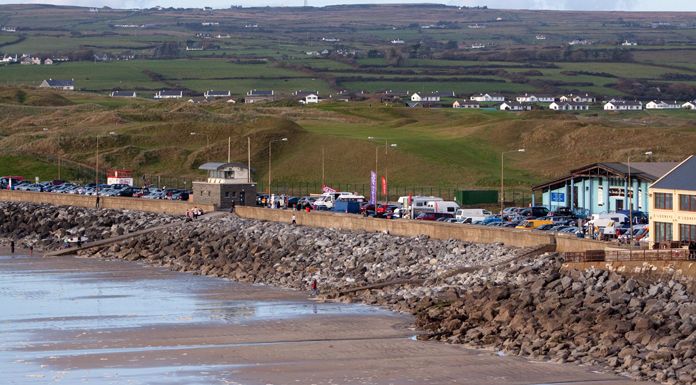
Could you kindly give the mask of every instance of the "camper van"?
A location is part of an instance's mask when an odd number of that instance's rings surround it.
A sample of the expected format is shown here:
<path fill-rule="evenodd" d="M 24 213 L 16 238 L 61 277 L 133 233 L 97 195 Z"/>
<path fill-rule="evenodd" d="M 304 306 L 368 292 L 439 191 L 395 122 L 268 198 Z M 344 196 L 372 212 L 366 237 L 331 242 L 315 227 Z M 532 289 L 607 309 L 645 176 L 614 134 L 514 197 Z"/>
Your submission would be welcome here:
<path fill-rule="evenodd" d="M 403 196 L 398 199 L 398 203 L 401 205 L 401 209 L 399 211 L 400 216 L 406 218 L 415 218 L 419 214 L 423 212 L 435 212 L 434 207 L 428 207 L 428 202 L 432 202 L 436 201 L 440 202 L 444 201 L 442 198 L 433 196 Z"/>
<path fill-rule="evenodd" d="M 460 221 L 464 221 L 468 218 L 472 219 L 468 222 L 472 223 L 476 221 L 482 221 L 487 218 L 493 215 L 490 211 L 483 209 L 460 209 L 456 211 L 455 218 Z"/>
<path fill-rule="evenodd" d="M 437 200 L 435 201 L 429 201 L 426 203 L 426 207 L 428 210 L 428 212 L 439 213 L 445 213 L 454 215 L 459 209 L 459 205 L 453 201 L 449 201 Z"/>
<path fill-rule="evenodd" d="M 617 225 L 629 223 L 629 219 L 627 215 L 619 213 L 611 213 L 607 214 L 593 214 L 588 224 L 599 227 L 606 227 L 610 221 Z"/>
<path fill-rule="evenodd" d="M 336 200 L 341 196 L 349 196 L 354 194 L 351 192 L 329 192 L 321 194 L 319 198 L 314 201 L 314 206 L 316 210 L 328 210 L 332 209 Z"/>

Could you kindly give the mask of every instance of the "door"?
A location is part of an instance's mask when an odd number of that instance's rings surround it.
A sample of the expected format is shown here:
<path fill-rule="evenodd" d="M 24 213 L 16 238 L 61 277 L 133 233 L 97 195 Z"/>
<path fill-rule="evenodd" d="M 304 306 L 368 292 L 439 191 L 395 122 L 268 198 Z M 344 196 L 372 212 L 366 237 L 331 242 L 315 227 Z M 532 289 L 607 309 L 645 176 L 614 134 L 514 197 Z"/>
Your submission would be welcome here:
<path fill-rule="evenodd" d="M 620 211 L 624 209 L 624 200 L 622 199 L 617 199 L 616 202 L 616 211 Z"/>
<path fill-rule="evenodd" d="M 575 209 L 578 208 L 578 201 L 579 203 L 578 196 L 578 186 L 574 186 L 573 189 L 573 199 L 572 197 L 573 206 L 571 206 Z"/>

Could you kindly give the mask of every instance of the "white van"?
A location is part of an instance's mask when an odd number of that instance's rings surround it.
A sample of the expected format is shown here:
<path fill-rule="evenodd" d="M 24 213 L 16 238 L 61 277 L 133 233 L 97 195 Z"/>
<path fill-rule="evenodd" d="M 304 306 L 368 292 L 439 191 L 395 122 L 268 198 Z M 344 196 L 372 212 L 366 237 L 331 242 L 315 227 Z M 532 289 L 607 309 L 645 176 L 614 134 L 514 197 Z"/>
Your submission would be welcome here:
<path fill-rule="evenodd" d="M 324 209 L 329 210 L 334 207 L 334 203 L 339 196 L 348 196 L 354 194 L 351 192 L 328 192 L 322 194 L 314 203 L 315 209 Z"/>
<path fill-rule="evenodd" d="M 426 203 L 426 206 L 430 212 L 441 213 L 445 213 L 454 215 L 459 210 L 459 206 L 456 202 L 452 201 L 444 201 L 440 200 L 438 201 L 430 201 Z"/>
<path fill-rule="evenodd" d="M 397 201 L 401 206 L 400 213 L 401 217 L 406 217 L 415 218 L 419 214 L 423 212 L 434 212 L 434 208 L 427 207 L 428 202 L 432 202 L 437 201 L 439 202 L 444 201 L 442 198 L 433 196 L 411 196 L 409 200 L 409 196 L 402 196 Z"/>
<path fill-rule="evenodd" d="M 472 223 L 476 221 L 481 221 L 493 215 L 489 210 L 481 209 L 460 209 L 456 211 L 455 218 L 458 220 L 462 221 L 470 218 Z"/>
<path fill-rule="evenodd" d="M 617 225 L 630 222 L 627 215 L 619 213 L 610 213 L 608 214 L 593 214 L 591 218 L 588 222 L 588 225 L 592 225 L 600 227 L 606 227 L 609 222 L 613 222 Z"/>

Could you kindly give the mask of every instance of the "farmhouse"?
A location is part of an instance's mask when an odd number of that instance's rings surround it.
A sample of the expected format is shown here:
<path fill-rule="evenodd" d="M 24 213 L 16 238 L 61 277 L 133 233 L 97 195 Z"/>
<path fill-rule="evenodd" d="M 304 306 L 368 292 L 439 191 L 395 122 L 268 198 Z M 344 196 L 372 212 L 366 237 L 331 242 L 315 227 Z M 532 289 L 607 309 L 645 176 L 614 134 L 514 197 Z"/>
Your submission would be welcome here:
<path fill-rule="evenodd" d="M 592 164 L 572 170 L 566 175 L 557 179 L 532 187 L 533 192 L 542 191 L 542 204 L 551 210 L 561 207 L 583 210 L 587 215 L 614 212 L 628 209 L 631 204 L 633 210 L 648 211 L 648 186 L 676 166 L 677 162 L 630 162 L 630 169 L 628 163 L 612 162 L 605 162 Z"/>
<path fill-rule="evenodd" d="M 645 109 L 651 109 L 649 110 L 657 109 L 679 109 L 681 108 L 681 104 L 676 101 L 672 102 L 656 101 L 651 101 L 647 103 L 646 102 Z"/>
<path fill-rule="evenodd" d="M 159 90 L 154 96 L 155 99 L 179 99 L 183 97 L 183 91 L 179 90 Z"/>
<path fill-rule="evenodd" d="M 292 93 L 296 100 L 302 104 L 315 104 L 319 102 L 319 93 L 316 91 L 299 90 Z"/>
<path fill-rule="evenodd" d="M 229 90 L 225 91 L 207 90 L 204 94 L 205 99 L 214 98 L 222 98 L 229 97 L 231 96 L 231 92 Z"/>
<path fill-rule="evenodd" d="M 585 103 L 567 102 L 554 102 L 549 105 L 549 110 L 564 111 L 574 111 L 589 110 L 589 104 Z"/>
<path fill-rule="evenodd" d="M 682 108 L 692 110 L 696 110 L 696 100 L 692 101 L 690 101 L 683 104 L 682 107 Z"/>
<path fill-rule="evenodd" d="M 629 111 L 642 110 L 643 108 L 642 102 L 638 101 L 632 101 L 616 100 L 612 99 L 604 105 L 603 109 L 606 111 Z"/>
<path fill-rule="evenodd" d="M 453 102 L 452 106 L 453 108 L 474 109 L 479 109 L 481 105 L 477 102 L 471 101 L 464 101 L 457 100 Z"/>
<path fill-rule="evenodd" d="M 47 80 L 43 80 L 39 87 L 40 88 L 47 88 L 63 90 L 74 90 L 74 80 L 61 80 L 49 79 Z"/>
<path fill-rule="evenodd" d="M 275 101 L 275 95 L 273 90 L 258 90 L 254 89 L 247 92 L 245 99 L 245 103 L 248 104 L 262 102 Z"/>
<path fill-rule="evenodd" d="M 133 98 L 137 97 L 137 95 L 135 91 L 112 91 L 110 95 L 111 97 L 128 98 Z"/>
<path fill-rule="evenodd" d="M 48 58 L 44 60 L 44 65 L 52 65 L 54 63 L 52 59 Z"/>
<path fill-rule="evenodd" d="M 692 155 L 668 172 L 649 187 L 650 205 L 649 216 L 651 244 L 663 242 L 679 241 L 683 244 L 696 240 L 696 157 Z"/>
<path fill-rule="evenodd" d="M 423 93 L 415 93 L 411 95 L 411 101 L 414 102 L 439 102 L 441 98 L 439 94 L 433 93 L 429 95 L 427 95 Z"/>
<path fill-rule="evenodd" d="M 583 95 L 577 95 L 571 94 L 562 96 L 558 99 L 562 102 L 566 102 L 587 103 L 595 103 L 597 98 L 587 93 Z"/>
<path fill-rule="evenodd" d="M 524 93 L 526 94 L 519 96 L 516 97 L 517 102 L 524 103 L 550 102 L 556 101 L 554 97 L 549 95 L 537 95 Z"/>
<path fill-rule="evenodd" d="M 471 96 L 470 99 L 471 101 L 486 102 L 504 102 L 506 98 L 502 95 L 498 94 L 491 94 L 485 93 L 487 94 L 480 94 Z"/>
<path fill-rule="evenodd" d="M 500 110 L 505 111 L 523 111 L 527 110 L 527 111 L 532 109 L 532 106 L 528 104 L 524 104 L 517 102 L 505 102 L 500 105 Z"/>

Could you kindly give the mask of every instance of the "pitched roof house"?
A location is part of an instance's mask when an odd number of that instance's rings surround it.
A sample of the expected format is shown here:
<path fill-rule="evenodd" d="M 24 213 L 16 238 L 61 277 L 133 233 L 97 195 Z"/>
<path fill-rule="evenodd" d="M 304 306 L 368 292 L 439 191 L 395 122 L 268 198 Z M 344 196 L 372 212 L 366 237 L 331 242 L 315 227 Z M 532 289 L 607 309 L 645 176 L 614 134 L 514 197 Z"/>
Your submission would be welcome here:
<path fill-rule="evenodd" d="M 526 94 L 522 95 L 516 97 L 516 101 L 522 103 L 528 103 L 547 102 L 551 102 L 555 101 L 555 97 L 548 95 L 533 94 L 529 94 L 525 93 Z"/>
<path fill-rule="evenodd" d="M 480 104 L 478 102 L 461 100 L 457 100 L 453 102 L 452 106 L 453 108 L 474 109 L 478 109 L 480 108 Z"/>
<path fill-rule="evenodd" d="M 66 80 L 50 79 L 47 80 L 43 80 L 39 87 L 42 88 L 48 88 L 64 90 L 74 90 L 74 80 Z"/>
<path fill-rule="evenodd" d="M 658 101 L 651 101 L 647 103 L 646 103 L 645 107 L 646 111 L 648 109 L 679 109 L 682 107 L 681 104 L 676 101 L 672 102 Z"/>
<path fill-rule="evenodd" d="M 576 95 L 572 94 L 566 95 L 564 95 L 559 98 L 559 101 L 564 102 L 573 101 L 571 102 L 581 103 L 579 102 L 586 103 L 595 103 L 596 101 L 596 97 L 591 95 L 587 93 L 584 94 Z"/>
<path fill-rule="evenodd" d="M 616 100 L 612 99 L 604 105 L 603 109 L 607 111 L 629 111 L 642 110 L 643 106 L 642 102 L 638 101 L 632 101 Z"/>
<path fill-rule="evenodd" d="M 231 96 L 231 92 L 229 90 L 225 91 L 207 90 L 204 94 L 205 99 L 212 98 L 220 98 L 229 97 Z"/>
<path fill-rule="evenodd" d="M 502 95 L 498 94 L 491 94 L 485 93 L 487 94 L 482 94 L 474 95 L 470 97 L 470 100 L 474 101 L 483 102 L 504 102 L 506 98 Z"/>
<path fill-rule="evenodd" d="M 275 94 L 273 90 L 258 90 L 254 89 L 250 90 L 246 93 L 245 100 L 244 98 L 246 104 L 259 103 L 257 102 L 275 101 Z"/>
<path fill-rule="evenodd" d="M 683 104 L 682 103 L 682 108 L 686 109 L 695 110 L 696 110 L 696 100 L 692 101 L 690 101 Z"/>
<path fill-rule="evenodd" d="M 549 105 L 549 110 L 564 111 L 572 111 L 585 110 L 589 110 L 589 104 L 585 103 L 575 102 L 554 102 Z"/>
<path fill-rule="evenodd" d="M 503 102 L 499 107 L 500 110 L 505 111 L 528 111 L 532 109 L 532 106 L 528 104 L 523 104 L 518 102 L 514 102 L 506 101 L 508 102 Z"/>
<path fill-rule="evenodd" d="M 183 97 L 183 91 L 179 90 L 159 90 L 154 96 L 155 99 L 178 99 Z"/>
<path fill-rule="evenodd" d="M 133 98 L 137 97 L 137 95 L 135 91 L 112 91 L 110 95 L 112 97 L 122 97 Z"/>

